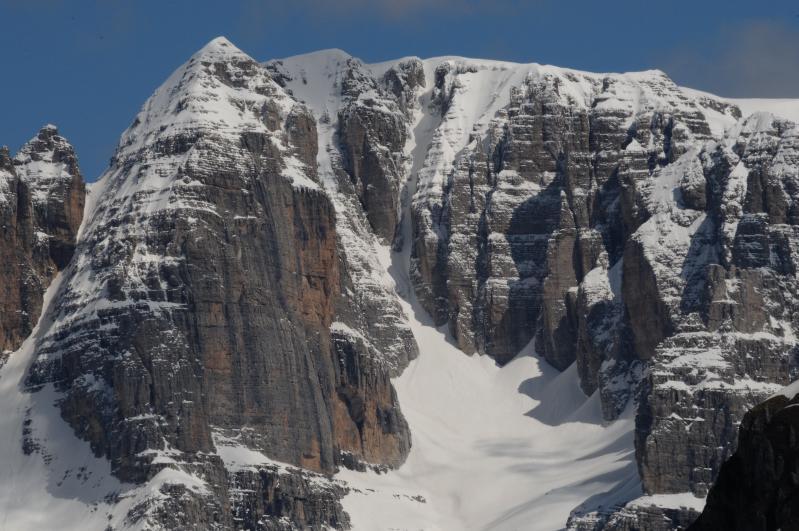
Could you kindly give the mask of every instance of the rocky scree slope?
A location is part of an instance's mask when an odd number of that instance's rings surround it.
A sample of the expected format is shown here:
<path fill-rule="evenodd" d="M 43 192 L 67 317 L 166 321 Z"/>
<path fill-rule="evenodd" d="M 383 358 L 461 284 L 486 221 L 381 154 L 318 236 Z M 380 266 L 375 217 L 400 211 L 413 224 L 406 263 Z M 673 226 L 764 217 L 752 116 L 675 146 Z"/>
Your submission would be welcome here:
<path fill-rule="evenodd" d="M 198 52 L 157 90 L 124 134 L 109 169 L 93 188 L 80 239 L 34 346 L 35 359 L 25 382 L 30 390 L 55 388 L 61 416 L 123 482 L 156 484 L 156 491 L 125 507 L 121 526 L 279 529 L 349 525 L 339 501 L 347 485 L 325 478 L 341 466 L 357 469 L 401 466 L 412 440 L 391 382 L 418 352 L 404 314 L 377 254 L 386 243 L 411 252 L 408 268 L 419 301 L 464 353 L 487 355 L 504 365 L 534 339 L 538 353 L 559 371 L 575 366 L 583 392 L 598 395 L 606 422 L 635 407 L 635 452 L 641 488 L 610 493 L 613 504 L 589 500 L 574 510 L 567 527 L 578 529 L 673 529 L 691 523 L 725 460 L 735 452 L 737 429 L 746 411 L 796 377 L 797 129 L 793 123 L 764 112 L 745 116 L 734 102 L 682 89 L 658 71 L 627 74 L 591 74 L 552 67 L 451 58 L 407 59 L 371 66 L 335 50 L 258 64 L 221 37 Z M 58 268 L 66 266 L 71 234 L 57 221 L 48 255 Z M 192 482 L 162 480 L 174 468 L 193 478 Z M 30 439 L 22 446 L 46 459 L 42 443 Z M 15 183 L 14 164 L 3 163 L 5 182 Z M 64 220 L 77 219 L 71 202 Z M 32 325 L 19 331 L 14 348 Z"/>

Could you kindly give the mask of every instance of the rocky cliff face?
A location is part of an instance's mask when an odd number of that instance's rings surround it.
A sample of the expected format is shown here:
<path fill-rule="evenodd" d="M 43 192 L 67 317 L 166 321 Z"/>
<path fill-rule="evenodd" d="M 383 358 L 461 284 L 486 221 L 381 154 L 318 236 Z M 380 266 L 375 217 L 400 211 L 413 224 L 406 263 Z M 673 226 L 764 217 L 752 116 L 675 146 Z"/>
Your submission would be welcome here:
<path fill-rule="evenodd" d="M 510 71 L 503 76 L 485 66 L 450 61 L 438 66 L 430 103 L 441 114 L 414 200 L 414 273 L 419 297 L 440 325 L 446 323 L 463 351 L 487 353 L 504 364 L 536 335 L 537 351 L 561 371 L 576 362 L 585 393 L 599 392 L 605 417 L 613 420 L 636 397 L 636 457 L 645 494 L 691 493 L 704 498 L 722 463 L 734 451 L 737 427 L 747 410 L 796 376 L 794 242 L 796 232 L 792 220 L 796 191 L 795 125 L 762 114 L 742 119 L 740 110 L 722 101 L 682 91 L 660 72 L 603 77 L 540 67 L 529 69 L 516 79 Z M 474 120 L 458 146 L 448 127 L 464 128 L 464 116 L 479 97 L 472 86 L 485 90 L 484 75 L 510 84 L 507 103 L 490 102 L 484 121 Z M 622 525 L 588 515 L 593 527 Z M 647 508 L 637 505 L 631 513 L 645 515 Z M 582 526 L 579 513 L 571 525 Z"/>
<path fill-rule="evenodd" d="M 42 332 L 27 383 L 34 387 L 51 383 L 62 393 L 61 414 L 97 454 L 110 458 L 115 475 L 126 481 L 148 481 L 164 467 L 164 457 L 191 467 L 214 493 L 196 509 L 196 519 L 228 526 L 246 501 L 250 521 L 286 517 L 298 525 L 338 525 L 344 521 L 340 510 L 312 511 L 300 479 L 279 479 L 267 470 L 244 477 L 228 470 L 216 452 L 220 439 L 309 470 L 330 474 L 340 465 L 400 465 L 410 446 L 410 437 L 389 379 L 414 356 L 415 346 L 406 329 L 391 329 L 391 312 L 400 312 L 393 300 L 381 305 L 358 300 L 352 271 L 337 228 L 335 207 L 318 182 L 316 121 L 308 109 L 288 96 L 263 67 L 220 38 L 196 54 L 150 98 L 123 137 L 109 169 L 96 186 L 96 198 L 48 329 Z M 230 489 L 242 482 L 254 485 L 257 500 L 232 498 Z M 288 508 L 277 510 L 270 503 L 278 480 Z M 170 502 L 187 507 L 197 503 L 184 494 Z"/>
<path fill-rule="evenodd" d="M 612 346 L 595 344 L 584 335 L 578 349 L 578 328 L 590 326 L 577 312 L 579 284 L 597 266 L 614 267 L 624 252 L 626 241 L 649 214 L 636 202 L 637 188 L 656 170 L 675 160 L 691 146 L 711 138 L 710 126 L 703 113 L 705 102 L 688 98 L 662 73 L 606 77 L 541 68 L 508 82 L 509 101 L 486 118 L 487 124 L 478 123 L 451 164 L 442 183 L 427 183 L 415 203 L 417 237 L 414 249 L 421 298 L 440 322 L 448 322 L 463 351 L 488 353 L 503 363 L 512 357 L 531 339 L 540 323 L 538 348 L 551 364 L 562 370 L 580 358 L 579 366 L 596 363 L 601 351 Z M 469 81 L 488 74 L 475 66 L 446 63 L 438 68 L 436 90 L 449 95 L 441 110 L 444 124 L 461 117 L 458 106 L 469 105 L 475 97 Z M 659 331 L 642 329 L 633 348 L 649 358 Z M 594 392 L 597 371 L 583 370 L 585 391 Z M 722 106 L 723 117 L 733 121 L 738 109 Z M 652 328 L 662 324 L 657 321 L 638 325 Z"/>
<path fill-rule="evenodd" d="M 636 415 L 636 457 L 645 494 L 678 494 L 686 491 L 703 498 L 718 475 L 721 465 L 735 450 L 737 428 L 747 410 L 796 377 L 797 362 L 795 340 L 796 279 L 793 270 L 796 229 L 789 222 L 796 169 L 790 161 L 795 155 L 795 126 L 768 115 L 754 115 L 733 128 L 722 142 L 710 141 L 685 153 L 676 162 L 654 172 L 652 180 L 639 187 L 638 200 L 649 215 L 627 242 L 623 256 L 622 293 L 636 357 L 646 365 Z M 760 187 L 772 189 L 772 199 L 764 199 Z M 776 201 L 783 205 L 770 213 L 767 205 Z M 607 527 L 614 528 L 612 516 Z"/>
<path fill-rule="evenodd" d="M 796 170 L 790 162 L 795 156 L 795 126 L 761 114 L 744 121 L 726 152 L 713 145 L 706 147 L 694 164 L 698 167 L 701 162 L 706 181 L 707 215 L 693 235 L 682 270 L 685 286 L 679 303 L 682 310 L 679 320 L 672 318 L 677 333 L 659 344 L 648 382 L 650 390 L 639 407 L 638 443 L 644 488 L 674 492 L 687 487 L 696 494 L 705 495 L 723 462 L 735 448 L 736 431 L 744 412 L 796 377 L 795 318 L 796 299 L 795 250 L 796 227 L 789 222 Z M 771 200 L 764 199 L 759 189 L 763 180 L 774 195 Z M 685 318 L 696 311 L 700 322 L 695 324 Z M 775 200 L 783 206 L 769 212 L 769 203 Z M 688 455 L 688 467 L 673 466 Z M 680 184 L 691 181 L 686 170 Z M 674 425 L 680 416 L 683 430 Z"/>
<path fill-rule="evenodd" d="M 536 67 L 520 73 L 512 67 L 446 60 L 426 66 L 429 91 L 419 99 L 424 112 L 438 116 L 423 161 L 413 161 L 419 170 L 412 206 L 414 238 L 411 275 L 416 281 L 417 294 L 438 323 L 446 323 L 462 351 L 486 353 L 504 364 L 538 333 L 537 350 L 560 370 L 576 363 L 585 393 L 599 392 L 605 418 L 615 419 L 636 396 L 636 453 L 645 494 L 691 494 L 702 498 L 735 446 L 735 430 L 745 411 L 794 377 L 793 316 L 795 286 L 790 264 L 793 232 L 788 221 L 795 170 L 787 172 L 781 161 L 793 159 L 793 126 L 762 114 L 743 120 L 739 109 L 722 101 L 683 92 L 660 72 L 604 77 Z M 697 513 L 632 503 L 626 510 L 626 526 L 672 514 L 675 527 L 689 522 Z M 487 79 L 507 88 L 507 100 L 485 96 Z M 596 525 L 622 526 L 618 517 L 615 524 L 599 516 Z M 487 110 L 483 116 L 469 116 L 481 103 Z M 752 233 L 762 238 L 756 252 Z"/>
<path fill-rule="evenodd" d="M 736 452 L 722 467 L 716 483 L 710 491 L 705 509 L 689 530 L 713 530 L 717 529 L 746 530 L 795 529 L 799 524 L 796 480 L 799 463 L 797 459 L 796 436 L 799 419 L 796 412 L 797 397 L 789 398 L 792 391 L 787 395 L 779 394 L 760 404 L 746 414 L 740 426 L 739 440 Z"/>
<path fill-rule="evenodd" d="M 449 58 L 409 59 L 369 66 L 337 50 L 259 64 L 224 39 L 216 39 L 192 57 L 149 99 L 122 138 L 108 170 L 98 183 L 76 245 L 84 191 L 71 148 L 48 127 L 13 159 L 0 152 L 0 196 L 6 246 L 24 257 L 3 263 L 6 294 L 2 300 L 4 349 L 14 349 L 30 331 L 41 306 L 41 292 L 56 270 L 65 269 L 55 302 L 34 340 L 35 359 L 25 379 L 30 390 L 56 390 L 60 415 L 122 481 L 154 486 L 155 493 L 126 508 L 125 521 L 156 527 L 254 528 L 347 527 L 349 519 L 339 503 L 348 486 L 329 477 L 341 467 L 383 469 L 402 465 L 412 443 L 392 382 L 416 355 L 417 348 L 387 270 L 410 281 L 418 300 L 465 354 L 487 355 L 505 365 L 533 340 L 538 354 L 559 371 L 575 367 L 583 393 L 596 396 L 605 422 L 635 416 L 636 475 L 604 504 L 591 499 L 574 510 L 567 524 L 570 529 L 679 529 L 692 523 L 725 461 L 735 454 L 738 428 L 747 410 L 795 379 L 799 243 L 799 131 L 793 123 L 761 112 L 747 117 L 729 101 L 679 88 L 661 72 L 590 74 L 551 67 Z M 410 253 L 410 268 L 389 251 L 388 244 Z M 42 451 L 32 436 L 22 441 L 27 454 Z M 192 479 L 165 482 L 175 470 Z"/>
<path fill-rule="evenodd" d="M 41 129 L 37 136 L 24 145 L 12 160 L 6 147 L 0 149 L 0 221 L 2 228 L 0 235 L 0 324 L 0 351 L 3 357 L 20 346 L 23 339 L 29 335 L 41 312 L 43 294 L 57 272 L 66 266 L 74 252 L 76 237 L 82 219 L 85 196 L 85 187 L 72 146 L 60 135 L 54 126 L 48 125 Z"/>

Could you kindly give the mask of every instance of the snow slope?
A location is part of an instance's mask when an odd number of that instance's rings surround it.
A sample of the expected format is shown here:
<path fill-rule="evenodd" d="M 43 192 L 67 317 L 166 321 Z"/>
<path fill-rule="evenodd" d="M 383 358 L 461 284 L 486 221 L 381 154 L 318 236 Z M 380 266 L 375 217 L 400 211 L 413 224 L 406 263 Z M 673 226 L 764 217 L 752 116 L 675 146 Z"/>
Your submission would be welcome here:
<path fill-rule="evenodd" d="M 742 111 L 744 116 L 760 112 L 767 112 L 779 117 L 788 119 L 799 124 L 799 99 L 729 99 L 730 102 L 738 106 Z"/>
<path fill-rule="evenodd" d="M 705 96 L 713 98 L 725 100 L 739 107 L 744 117 L 759 112 L 767 112 L 788 120 L 799 123 L 799 99 L 783 98 L 719 98 L 718 96 L 691 88 L 681 87 L 682 92 L 690 96 Z"/>
<path fill-rule="evenodd" d="M 633 447 L 633 413 L 629 409 L 620 420 L 603 427 L 597 395 L 588 399 L 579 388 L 575 366 L 560 374 L 535 355 L 532 344 L 513 361 L 500 369 L 488 356 L 467 357 L 448 341 L 443 331 L 436 330 L 417 303 L 402 301 L 420 348 L 420 355 L 394 383 L 414 440 L 411 453 L 401 469 L 384 474 L 342 471 L 337 477 L 348 482 L 354 490 L 343 500 L 355 530 L 400 529 L 511 529 L 552 530 L 562 528 L 572 510 L 596 494 L 588 508 L 613 503 L 622 490 L 630 499 L 640 494 Z"/>

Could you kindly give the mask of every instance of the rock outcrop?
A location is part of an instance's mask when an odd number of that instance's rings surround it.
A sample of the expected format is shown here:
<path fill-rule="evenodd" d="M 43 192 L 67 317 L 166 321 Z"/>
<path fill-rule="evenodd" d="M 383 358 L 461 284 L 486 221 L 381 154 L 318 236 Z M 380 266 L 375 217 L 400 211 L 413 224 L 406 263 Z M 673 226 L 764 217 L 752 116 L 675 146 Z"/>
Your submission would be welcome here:
<path fill-rule="evenodd" d="M 626 505 L 620 509 L 612 510 L 608 513 L 587 515 L 572 515 L 567 524 L 567 529 L 577 531 L 611 530 L 616 531 L 663 531 L 684 530 L 695 521 L 699 514 L 695 508 L 682 506 L 671 501 L 670 506 L 663 507 L 663 501 L 648 500 L 644 499 Z"/>
<path fill-rule="evenodd" d="M 16 349 L 30 333 L 42 310 L 42 301 L 44 292 L 57 273 L 69 263 L 74 251 L 77 233 L 81 223 L 86 192 L 73 147 L 60 135 L 54 126 L 48 124 L 31 140 L 22 147 L 17 155 L 12 159 L 6 147 L 0 149 L 0 251 L 0 352 L 7 353 Z"/>
<path fill-rule="evenodd" d="M 757 531 L 799 528 L 799 491 L 796 478 L 799 473 L 799 454 L 796 443 L 797 431 L 799 427 L 799 398 L 778 394 L 755 407 L 746 414 L 740 426 L 737 450 L 723 465 L 715 484 L 709 492 L 706 505 L 701 515 L 689 529 L 698 531 L 723 529 Z"/>

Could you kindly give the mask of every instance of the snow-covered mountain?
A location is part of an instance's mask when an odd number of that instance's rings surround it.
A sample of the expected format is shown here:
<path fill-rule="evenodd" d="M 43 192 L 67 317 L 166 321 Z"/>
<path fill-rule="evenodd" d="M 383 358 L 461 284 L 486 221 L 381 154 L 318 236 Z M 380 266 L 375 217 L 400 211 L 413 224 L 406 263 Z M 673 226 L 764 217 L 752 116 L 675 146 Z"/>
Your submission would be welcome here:
<path fill-rule="evenodd" d="M 38 228 L 7 220 L 0 273 L 6 286 L 0 305 L 7 361 L 0 371 L 0 462 L 0 528 L 123 529 L 681 529 L 697 518 L 724 462 L 734 454 L 743 415 L 796 378 L 799 234 L 799 100 L 728 100 L 675 85 L 662 71 L 600 75 L 555 67 L 450 57 L 400 60 L 368 65 L 337 49 L 259 63 L 220 37 L 196 53 L 153 94 L 122 137 L 109 169 L 90 190 L 79 228 L 84 192 L 74 153 L 52 128 L 46 128 L 13 159 L 0 153 L 0 205 L 32 205 L 3 215 Z M 45 275 L 35 257 L 44 253 L 52 263 Z M 27 271 L 35 271 L 42 289 L 32 291 Z"/>
<path fill-rule="evenodd" d="M 0 148 L 0 220 L 2 227 L 0 239 L 3 255 L 0 270 L 4 283 L 0 290 L 0 362 L 30 334 L 42 310 L 42 296 L 58 270 L 64 268 L 70 260 L 74 251 L 76 235 L 80 225 L 84 205 L 85 189 L 73 148 L 52 125 L 47 125 L 32 139 L 22 147 L 12 160 L 7 148 Z"/>

